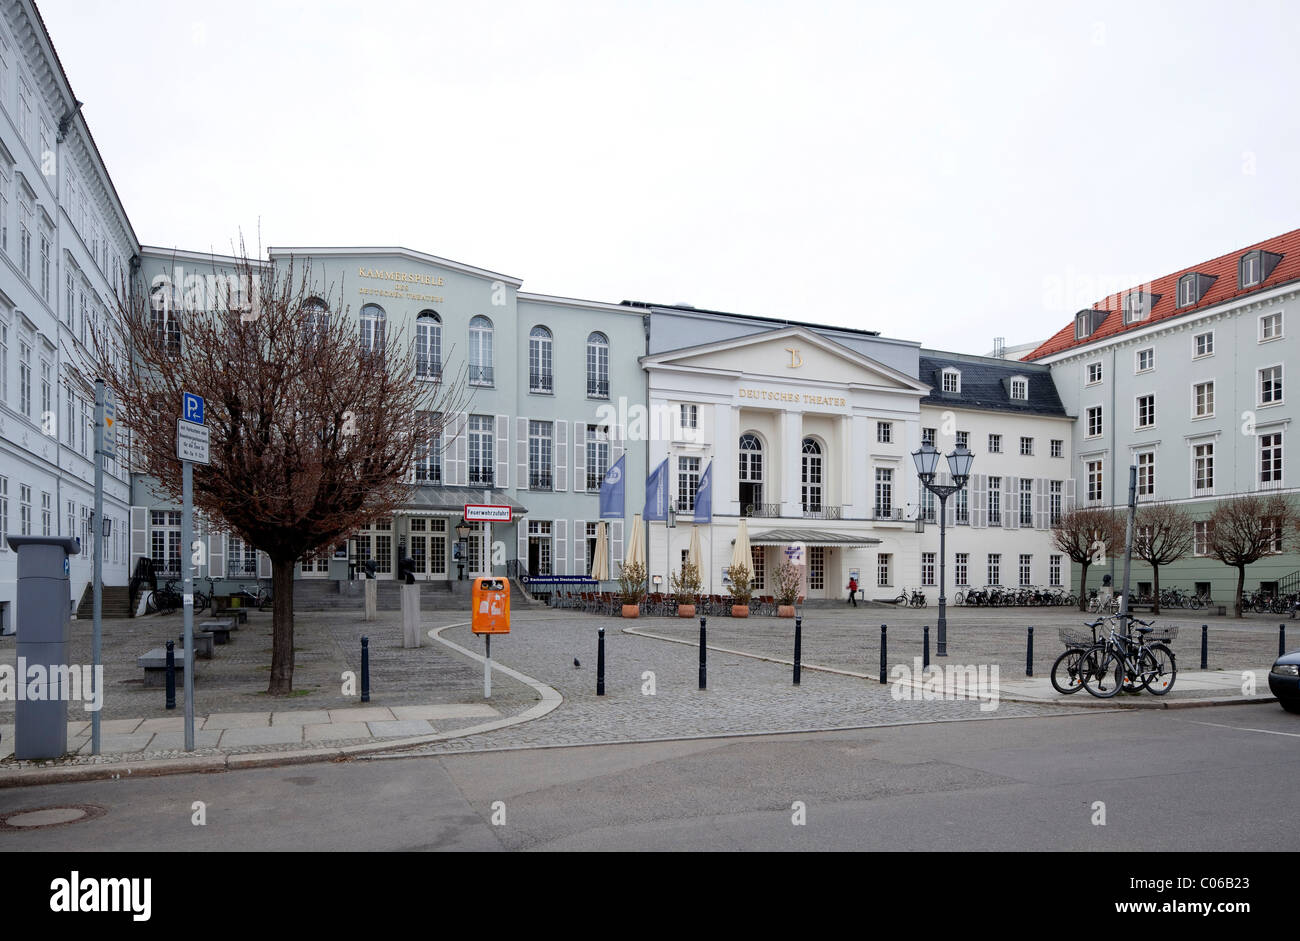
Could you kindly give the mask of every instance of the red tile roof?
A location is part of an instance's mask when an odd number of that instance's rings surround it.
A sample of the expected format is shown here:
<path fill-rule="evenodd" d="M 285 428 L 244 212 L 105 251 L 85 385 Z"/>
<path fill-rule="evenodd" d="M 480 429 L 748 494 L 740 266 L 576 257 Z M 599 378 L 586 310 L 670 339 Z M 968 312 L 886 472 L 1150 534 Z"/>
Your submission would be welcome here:
<path fill-rule="evenodd" d="M 1121 313 L 1125 291 L 1104 298 L 1093 305 L 1093 309 L 1111 312 L 1091 335 L 1082 339 L 1075 339 L 1075 318 L 1022 360 L 1032 361 L 1076 347 L 1084 346 L 1163 320 L 1180 316 L 1268 289 L 1300 278 L 1300 228 L 1156 279 L 1148 285 L 1135 285 L 1132 289 L 1160 297 L 1147 319 L 1125 324 Z M 1238 263 L 1242 255 L 1257 248 L 1284 256 L 1261 284 L 1245 289 L 1238 288 Z M 1197 304 L 1177 309 L 1177 286 L 1180 276 L 1194 271 L 1217 278 Z"/>

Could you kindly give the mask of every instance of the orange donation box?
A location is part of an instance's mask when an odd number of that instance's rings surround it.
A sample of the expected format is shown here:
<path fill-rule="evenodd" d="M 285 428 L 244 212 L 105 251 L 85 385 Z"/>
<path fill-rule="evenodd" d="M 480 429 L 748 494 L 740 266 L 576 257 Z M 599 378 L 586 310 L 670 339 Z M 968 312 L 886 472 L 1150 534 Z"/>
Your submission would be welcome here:
<path fill-rule="evenodd" d="M 472 631 L 477 634 L 504 634 L 510 632 L 510 585 L 507 578 L 479 577 L 474 579 L 472 590 Z"/>

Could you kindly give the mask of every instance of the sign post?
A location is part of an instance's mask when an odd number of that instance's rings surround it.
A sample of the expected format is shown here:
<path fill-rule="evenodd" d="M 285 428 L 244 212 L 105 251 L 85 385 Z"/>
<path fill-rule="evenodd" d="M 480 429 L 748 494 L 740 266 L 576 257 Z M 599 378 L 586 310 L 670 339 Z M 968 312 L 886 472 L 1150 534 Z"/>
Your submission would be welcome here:
<path fill-rule="evenodd" d="M 193 634 L 194 594 L 191 556 L 193 543 L 193 463 L 209 464 L 209 430 L 204 423 L 204 398 L 183 392 L 182 417 L 177 420 L 177 457 L 182 461 L 183 479 L 183 501 L 181 541 L 182 545 L 181 562 L 183 608 L 185 675 L 185 751 L 193 751 L 195 746 L 194 723 L 194 647 Z"/>
<path fill-rule="evenodd" d="M 94 543 L 92 584 L 93 598 L 92 657 L 94 677 L 102 677 L 102 599 L 103 549 L 105 532 L 103 491 L 105 458 L 116 456 L 116 414 L 115 399 L 106 389 L 103 379 L 95 379 L 95 420 L 94 517 L 90 536 Z M 97 709 L 92 715 L 92 755 L 99 755 L 101 744 L 101 713 Z M 97 689 L 96 695 L 103 695 Z"/>

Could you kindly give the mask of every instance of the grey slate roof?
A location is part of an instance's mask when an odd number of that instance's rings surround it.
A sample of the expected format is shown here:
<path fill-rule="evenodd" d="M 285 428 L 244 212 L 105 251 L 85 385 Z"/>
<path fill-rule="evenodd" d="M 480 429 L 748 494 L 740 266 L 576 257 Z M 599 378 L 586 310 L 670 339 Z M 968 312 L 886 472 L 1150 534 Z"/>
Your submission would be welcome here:
<path fill-rule="evenodd" d="M 1067 416 L 1048 369 L 1027 363 L 922 350 L 919 359 L 919 380 L 932 386 L 932 392 L 921 400 L 921 405 L 975 408 L 1032 414 Z M 942 371 L 949 366 L 960 371 L 960 393 L 946 393 L 942 391 Z M 1010 380 L 1014 377 L 1024 377 L 1028 383 L 1028 398 L 1024 400 L 1011 399 Z"/>

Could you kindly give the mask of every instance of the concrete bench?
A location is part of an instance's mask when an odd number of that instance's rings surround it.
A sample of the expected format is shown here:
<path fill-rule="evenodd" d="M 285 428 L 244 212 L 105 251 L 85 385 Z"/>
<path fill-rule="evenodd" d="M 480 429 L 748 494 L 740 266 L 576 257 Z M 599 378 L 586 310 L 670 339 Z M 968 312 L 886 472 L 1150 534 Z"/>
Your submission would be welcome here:
<path fill-rule="evenodd" d="M 195 658 L 200 659 L 212 660 L 214 653 L 215 639 L 212 633 L 195 630 L 193 634 L 195 649 Z M 185 641 L 182 633 L 178 638 L 178 652 L 181 648 L 180 646 Z"/>
<path fill-rule="evenodd" d="M 137 658 L 137 664 L 144 669 L 144 687 L 149 688 L 166 688 L 166 647 L 157 647 Z M 185 666 L 183 650 L 178 647 L 174 649 L 176 682 L 178 687 L 183 687 L 185 682 Z"/>
<path fill-rule="evenodd" d="M 205 620 L 198 624 L 198 630 L 211 634 L 216 645 L 224 645 L 230 643 L 230 632 L 236 629 L 234 618 L 228 619 Z"/>
<path fill-rule="evenodd" d="M 221 618 L 231 619 L 235 622 L 232 628 L 238 630 L 238 624 L 247 623 L 248 610 L 244 608 L 218 607 L 213 610 L 214 617 Z"/>

